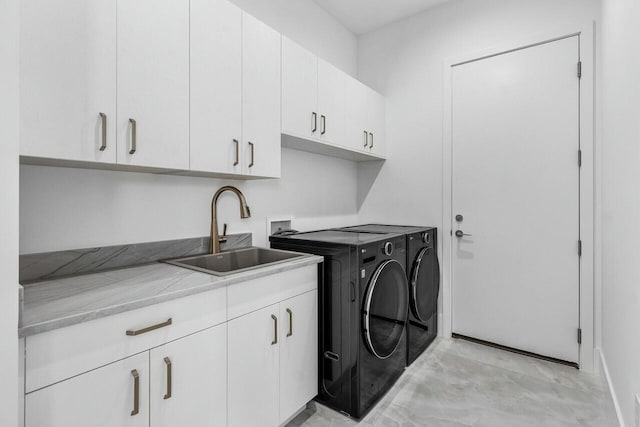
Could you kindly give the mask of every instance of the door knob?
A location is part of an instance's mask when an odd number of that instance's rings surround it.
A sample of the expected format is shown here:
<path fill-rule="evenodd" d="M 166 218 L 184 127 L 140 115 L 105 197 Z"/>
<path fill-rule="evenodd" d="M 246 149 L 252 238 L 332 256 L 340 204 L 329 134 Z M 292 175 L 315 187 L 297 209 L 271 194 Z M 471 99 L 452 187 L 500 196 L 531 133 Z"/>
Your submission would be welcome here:
<path fill-rule="evenodd" d="M 455 236 L 459 238 L 460 238 L 464 236 L 473 236 L 470 234 L 465 233 L 461 230 L 456 230 L 455 232 Z"/>
<path fill-rule="evenodd" d="M 455 220 L 458 222 L 462 222 L 464 217 L 462 216 L 464 215 L 458 214 L 455 216 Z"/>

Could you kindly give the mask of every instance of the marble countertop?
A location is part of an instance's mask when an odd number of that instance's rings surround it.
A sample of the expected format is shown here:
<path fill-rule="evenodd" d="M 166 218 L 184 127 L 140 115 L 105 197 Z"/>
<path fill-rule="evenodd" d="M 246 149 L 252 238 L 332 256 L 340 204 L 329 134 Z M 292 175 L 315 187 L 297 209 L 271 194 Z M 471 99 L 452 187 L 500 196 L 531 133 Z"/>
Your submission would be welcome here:
<path fill-rule="evenodd" d="M 216 276 L 162 263 L 155 263 L 147 265 L 73 277 L 40 282 L 24 286 L 19 329 L 19 336 L 24 337 L 68 326 L 191 295 L 281 272 L 323 262 L 323 257 L 312 255 L 305 255 L 287 261 L 224 277 Z"/>

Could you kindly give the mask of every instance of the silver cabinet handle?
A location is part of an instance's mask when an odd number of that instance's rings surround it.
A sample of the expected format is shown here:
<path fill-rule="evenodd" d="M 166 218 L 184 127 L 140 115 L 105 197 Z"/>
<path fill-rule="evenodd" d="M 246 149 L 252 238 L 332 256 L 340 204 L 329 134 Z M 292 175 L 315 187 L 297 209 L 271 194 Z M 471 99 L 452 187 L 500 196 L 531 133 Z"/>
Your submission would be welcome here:
<path fill-rule="evenodd" d="M 138 372 L 135 369 L 131 371 L 131 375 L 133 376 L 134 382 L 134 405 L 133 410 L 132 410 L 130 415 L 133 416 L 137 415 L 139 412 L 139 397 L 140 391 L 139 376 Z"/>
<path fill-rule="evenodd" d="M 316 112 L 312 112 L 312 130 L 311 128 L 312 133 L 315 133 L 317 130 L 317 114 Z"/>
<path fill-rule="evenodd" d="M 364 145 L 365 149 L 367 147 L 369 143 L 368 140 L 368 133 L 365 129 L 364 134 Z"/>
<path fill-rule="evenodd" d="M 289 331 L 286 336 L 289 337 L 293 335 L 293 314 L 291 309 L 287 308 L 286 310 L 289 316 Z"/>
<path fill-rule="evenodd" d="M 235 161 L 233 164 L 233 166 L 237 166 L 239 163 L 239 142 L 237 139 L 233 139 L 233 141 L 235 145 Z"/>
<path fill-rule="evenodd" d="M 129 152 L 130 155 L 132 155 L 136 152 L 137 148 L 137 126 L 136 120 L 130 118 L 129 121 L 131 125 L 131 149 Z"/>
<path fill-rule="evenodd" d="M 172 363 L 169 357 L 164 357 L 164 361 L 166 365 L 167 375 L 167 388 L 166 393 L 164 396 L 164 400 L 166 400 L 172 397 Z"/>
<path fill-rule="evenodd" d="M 370 141 L 369 148 L 373 148 L 373 135 L 374 137 L 373 133 L 369 133 L 370 139 Z"/>
<path fill-rule="evenodd" d="M 326 117 L 323 115 L 321 115 L 321 135 L 324 135 L 326 132 Z"/>
<path fill-rule="evenodd" d="M 250 168 L 254 166 L 255 152 L 254 147 L 254 143 L 250 142 L 248 142 L 249 145 L 251 149 L 251 160 L 248 166 Z"/>
<path fill-rule="evenodd" d="M 100 112 L 99 114 L 101 121 L 101 146 L 99 147 L 99 151 L 104 151 L 107 147 L 107 117 L 105 113 Z"/>
<path fill-rule="evenodd" d="M 274 339 L 271 344 L 272 345 L 274 345 L 278 343 L 278 320 L 276 316 L 272 314 L 271 317 L 273 319 L 274 323 Z"/>
<path fill-rule="evenodd" d="M 172 325 L 172 318 L 169 318 L 167 321 L 137 330 L 127 330 L 126 333 L 127 336 L 135 336 L 139 335 L 159 329 L 164 327 Z"/>

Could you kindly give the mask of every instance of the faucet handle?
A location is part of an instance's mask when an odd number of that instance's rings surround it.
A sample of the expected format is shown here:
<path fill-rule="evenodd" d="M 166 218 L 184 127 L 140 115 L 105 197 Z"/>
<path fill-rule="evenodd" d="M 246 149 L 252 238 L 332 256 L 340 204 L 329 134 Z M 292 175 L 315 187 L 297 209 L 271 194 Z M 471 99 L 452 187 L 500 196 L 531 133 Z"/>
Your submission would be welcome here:
<path fill-rule="evenodd" d="M 227 231 L 228 225 L 225 223 L 223 226 L 223 232 L 222 236 L 219 236 L 218 240 L 220 243 L 224 243 L 227 242 Z"/>

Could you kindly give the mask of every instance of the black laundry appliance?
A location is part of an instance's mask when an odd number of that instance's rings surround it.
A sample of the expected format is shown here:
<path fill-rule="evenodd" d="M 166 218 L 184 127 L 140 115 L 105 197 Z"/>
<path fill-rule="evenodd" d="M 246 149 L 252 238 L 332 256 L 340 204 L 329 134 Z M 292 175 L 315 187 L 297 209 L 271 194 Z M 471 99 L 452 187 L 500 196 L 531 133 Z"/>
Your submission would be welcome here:
<path fill-rule="evenodd" d="M 325 257 L 319 268 L 319 385 L 318 401 L 351 417 L 360 418 L 390 389 L 406 367 L 405 333 L 409 299 L 408 287 L 405 269 L 406 257 L 406 238 L 401 235 L 385 233 L 360 233 L 332 230 L 324 230 L 297 234 L 270 236 L 271 248 L 317 254 Z"/>
<path fill-rule="evenodd" d="M 433 341 L 437 335 L 437 303 L 440 285 L 440 273 L 437 252 L 437 231 L 435 227 L 404 226 L 373 224 L 368 224 L 359 226 L 347 227 L 341 229 L 356 232 L 384 232 L 400 234 L 406 236 L 407 253 L 406 268 L 409 286 L 410 302 L 410 307 L 407 330 L 407 365 L 413 363 Z"/>

